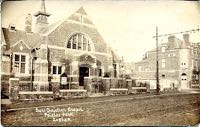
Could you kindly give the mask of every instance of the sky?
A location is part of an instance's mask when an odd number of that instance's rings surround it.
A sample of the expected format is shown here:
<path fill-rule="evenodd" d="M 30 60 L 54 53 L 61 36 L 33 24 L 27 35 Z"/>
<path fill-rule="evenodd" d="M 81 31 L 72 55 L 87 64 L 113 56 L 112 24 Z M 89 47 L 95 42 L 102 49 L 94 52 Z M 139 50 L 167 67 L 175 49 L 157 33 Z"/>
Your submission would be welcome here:
<path fill-rule="evenodd" d="M 50 24 L 62 19 L 68 17 L 78 9 L 82 6 L 83 7 L 97 29 L 107 43 L 116 51 L 119 56 L 124 58 L 125 62 L 136 62 L 141 60 L 146 52 L 156 47 L 156 40 L 152 38 L 156 32 L 156 26 L 158 26 L 158 33 L 161 34 L 171 33 L 189 30 L 194 29 L 200 28 L 200 1 L 142 1 L 120 0 L 105 1 L 85 0 L 74 0 L 76 1 L 68 0 L 46 0 L 46 9 L 48 13 L 52 14 L 49 18 L 49 22 Z M 16 28 L 20 30 L 24 30 L 25 17 L 26 17 L 28 13 L 33 14 L 40 10 L 41 2 L 40 0 L 29 0 L 25 1 L 4 1 L 2 4 L 2 27 L 8 27 L 10 23 L 15 24 Z M 200 42 L 200 32 L 190 33 L 190 40 L 195 43 Z M 167 41 L 167 37 L 162 37 L 164 38 L 159 38 L 159 44 L 163 43 Z M 182 39 L 182 35 L 175 36 Z M 36 19 L 33 16 L 33 25 Z"/>

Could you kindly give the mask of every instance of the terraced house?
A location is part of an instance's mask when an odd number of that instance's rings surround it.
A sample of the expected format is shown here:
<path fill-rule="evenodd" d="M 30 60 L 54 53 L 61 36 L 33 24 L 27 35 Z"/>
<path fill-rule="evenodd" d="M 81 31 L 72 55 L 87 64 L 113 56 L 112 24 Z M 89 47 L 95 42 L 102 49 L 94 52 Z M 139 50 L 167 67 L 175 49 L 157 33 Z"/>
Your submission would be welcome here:
<path fill-rule="evenodd" d="M 32 30 L 32 17 L 29 13 L 25 20 L 25 31 L 18 30 L 12 24 L 7 28 L 2 28 L 3 51 L 2 62 L 2 69 L 1 73 L 2 79 L 2 90 L 4 93 L 8 93 L 9 85 L 9 78 L 14 77 L 19 78 L 20 91 L 50 91 L 53 85 L 58 84 L 64 89 L 84 89 L 84 79 L 87 77 L 94 79 L 95 78 L 107 77 L 118 78 L 120 74 L 120 60 L 119 58 L 108 45 L 101 36 L 85 11 L 82 7 L 70 16 L 69 17 L 49 25 L 48 20 L 50 14 L 46 12 L 45 1 L 42 0 L 41 10 L 34 14 L 36 18 L 35 30 Z M 61 79 L 61 76 L 66 76 L 67 79 L 62 87 Z"/>
<path fill-rule="evenodd" d="M 184 34 L 182 39 L 177 38 L 173 36 L 168 37 L 168 42 L 166 43 L 162 43 L 159 47 L 158 51 L 159 57 L 159 77 L 161 88 L 162 91 L 166 88 L 175 87 L 179 89 L 187 89 L 193 87 L 199 87 L 200 81 L 200 43 L 194 43 L 190 42 L 190 39 L 189 34 Z M 156 49 L 149 51 L 145 54 L 145 55 L 144 59 L 142 61 L 135 63 L 135 77 L 138 81 L 139 82 L 149 82 L 151 85 L 152 89 L 156 87 Z"/>

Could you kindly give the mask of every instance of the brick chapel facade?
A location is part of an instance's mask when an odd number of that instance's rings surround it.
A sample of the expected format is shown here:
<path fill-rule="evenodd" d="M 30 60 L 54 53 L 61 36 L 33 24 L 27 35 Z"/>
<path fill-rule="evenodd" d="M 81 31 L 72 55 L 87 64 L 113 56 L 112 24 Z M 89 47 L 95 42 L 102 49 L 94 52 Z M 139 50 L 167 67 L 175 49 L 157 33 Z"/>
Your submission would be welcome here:
<path fill-rule="evenodd" d="M 26 17 L 25 22 L 25 30 L 23 31 L 16 29 L 14 25 L 10 25 L 9 28 L 2 28 L 3 51 L 2 56 L 2 68 L 1 75 L 2 91 L 8 91 L 9 87 L 9 77 L 15 77 L 19 78 L 20 88 L 24 91 L 47 91 L 51 90 L 51 86 L 55 84 L 60 84 L 61 80 L 60 79 L 61 75 L 65 73 L 67 76 L 67 82 L 71 84 L 65 89 L 84 89 L 84 77 L 88 77 L 95 78 L 107 76 L 108 77 L 118 78 L 120 74 L 120 59 L 113 51 L 104 40 L 99 33 L 83 8 L 83 7 L 80 8 L 68 18 L 52 24 L 48 25 L 48 18 L 50 14 L 46 12 L 45 4 L 44 0 L 42 2 L 41 10 L 37 12 L 34 16 L 36 17 L 35 32 L 32 32 L 32 17 L 30 14 Z"/>

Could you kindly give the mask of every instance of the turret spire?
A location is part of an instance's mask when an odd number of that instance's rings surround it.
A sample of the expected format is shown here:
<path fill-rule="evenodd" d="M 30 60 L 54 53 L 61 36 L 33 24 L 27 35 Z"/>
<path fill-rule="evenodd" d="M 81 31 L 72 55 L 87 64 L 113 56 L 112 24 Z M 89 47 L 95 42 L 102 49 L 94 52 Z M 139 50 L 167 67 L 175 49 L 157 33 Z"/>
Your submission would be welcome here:
<path fill-rule="evenodd" d="M 41 8 L 41 12 L 46 13 L 45 0 L 42 0 Z"/>
<path fill-rule="evenodd" d="M 37 18 L 36 21 L 36 25 L 35 32 L 38 32 L 45 27 L 48 26 L 48 18 L 50 15 L 50 14 L 46 12 L 45 0 L 42 0 L 42 2 L 41 6 L 40 11 L 39 11 L 35 14 L 33 15 Z"/>

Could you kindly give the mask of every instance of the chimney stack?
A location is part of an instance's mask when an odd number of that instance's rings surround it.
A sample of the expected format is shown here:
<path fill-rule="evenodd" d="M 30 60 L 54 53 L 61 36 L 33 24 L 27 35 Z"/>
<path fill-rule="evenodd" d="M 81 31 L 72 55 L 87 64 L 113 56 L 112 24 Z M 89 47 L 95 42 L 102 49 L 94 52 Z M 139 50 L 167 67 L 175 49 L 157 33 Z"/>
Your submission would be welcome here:
<path fill-rule="evenodd" d="M 168 37 L 168 42 L 174 42 L 175 36 L 173 35 Z"/>
<path fill-rule="evenodd" d="M 183 38 L 186 43 L 189 43 L 189 34 L 183 34 Z"/>
<path fill-rule="evenodd" d="M 25 20 L 25 30 L 27 33 L 31 33 L 32 31 L 32 15 L 30 14 L 28 14 Z"/>
<path fill-rule="evenodd" d="M 15 31 L 16 29 L 16 28 L 15 24 L 9 24 L 9 30 L 11 30 Z"/>

